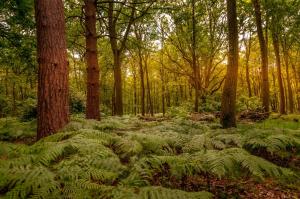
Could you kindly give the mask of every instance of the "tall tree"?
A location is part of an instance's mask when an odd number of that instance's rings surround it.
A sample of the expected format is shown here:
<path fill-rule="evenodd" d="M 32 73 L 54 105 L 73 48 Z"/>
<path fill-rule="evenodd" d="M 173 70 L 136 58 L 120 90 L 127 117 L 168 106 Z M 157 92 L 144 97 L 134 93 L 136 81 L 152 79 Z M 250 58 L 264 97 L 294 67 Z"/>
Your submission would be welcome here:
<path fill-rule="evenodd" d="M 261 10 L 260 0 L 252 0 L 253 7 L 254 7 L 256 23 L 258 39 L 259 39 L 261 56 L 261 65 L 262 71 L 261 69 L 262 81 L 262 97 L 263 107 L 265 112 L 269 112 L 270 91 L 269 87 L 268 70 L 268 51 L 266 41 L 263 32 Z"/>
<path fill-rule="evenodd" d="M 39 66 L 38 83 L 38 114 L 37 139 L 47 136 L 56 132 L 63 127 L 69 122 L 68 88 L 68 68 L 66 44 L 65 29 L 64 8 L 62 0 L 37 0 L 35 3 L 35 10 L 37 29 L 37 58 Z"/>
<path fill-rule="evenodd" d="M 236 4 L 236 0 L 227 0 L 227 12 L 228 34 L 229 49 L 228 56 L 228 63 L 226 76 L 225 83 L 223 90 L 221 108 L 221 123 L 224 128 L 236 127 L 236 92 L 237 88 L 238 68 L 239 51 L 238 40 L 238 33 Z"/>
<path fill-rule="evenodd" d="M 100 113 L 99 106 L 100 96 L 99 91 L 100 93 L 99 78 L 100 74 L 99 73 L 99 69 L 97 53 L 97 44 L 96 21 L 96 0 L 84 0 L 85 6 L 85 13 L 86 47 L 86 52 L 87 74 L 87 96 L 86 119 L 93 119 L 100 120 Z"/>
<path fill-rule="evenodd" d="M 272 35 L 273 45 L 276 62 L 277 72 L 277 77 L 279 88 L 279 92 L 280 98 L 279 96 L 280 102 L 280 114 L 286 114 L 286 107 L 284 87 L 282 77 L 281 61 L 280 54 L 279 35 L 279 29 L 275 18 L 273 15 L 272 20 L 272 25 L 271 29 Z"/>

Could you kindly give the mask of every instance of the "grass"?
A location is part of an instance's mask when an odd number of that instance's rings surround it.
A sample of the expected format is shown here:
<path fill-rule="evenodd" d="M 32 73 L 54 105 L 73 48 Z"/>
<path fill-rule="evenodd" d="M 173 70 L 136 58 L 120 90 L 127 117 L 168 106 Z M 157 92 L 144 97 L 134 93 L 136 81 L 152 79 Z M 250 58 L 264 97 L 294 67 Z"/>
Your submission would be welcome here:
<path fill-rule="evenodd" d="M 268 120 L 261 123 L 241 123 L 237 129 L 222 130 L 217 123 L 201 123 L 178 117 L 159 122 L 155 121 L 147 122 L 131 116 L 117 117 L 106 117 L 100 122 L 85 119 L 81 117 L 73 117 L 69 125 L 59 133 L 35 142 L 35 121 L 29 122 L 21 122 L 13 118 L 0 119 L 0 198 L 140 198 L 209 198 L 213 197 L 218 198 L 257 198 L 261 195 L 272 195 L 277 198 L 284 194 L 287 198 L 297 198 L 300 193 L 299 187 L 300 159 L 300 130 L 297 126 L 297 115 L 281 117 L 273 116 Z"/>

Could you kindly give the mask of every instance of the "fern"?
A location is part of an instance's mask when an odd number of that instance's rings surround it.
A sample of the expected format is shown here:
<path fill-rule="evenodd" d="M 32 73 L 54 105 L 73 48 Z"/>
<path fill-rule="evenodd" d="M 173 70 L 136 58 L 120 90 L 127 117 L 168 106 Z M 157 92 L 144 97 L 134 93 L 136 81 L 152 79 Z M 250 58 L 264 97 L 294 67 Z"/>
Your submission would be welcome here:
<path fill-rule="evenodd" d="M 25 166 L 27 167 L 17 167 L 9 170 L 7 177 L 7 182 L 6 186 L 8 186 L 9 192 L 6 193 L 6 197 L 14 199 L 17 198 L 27 198 L 31 197 L 46 198 L 56 198 L 59 194 L 59 183 L 55 179 L 55 174 L 50 171 L 46 168 L 41 166 L 35 167 Z"/>

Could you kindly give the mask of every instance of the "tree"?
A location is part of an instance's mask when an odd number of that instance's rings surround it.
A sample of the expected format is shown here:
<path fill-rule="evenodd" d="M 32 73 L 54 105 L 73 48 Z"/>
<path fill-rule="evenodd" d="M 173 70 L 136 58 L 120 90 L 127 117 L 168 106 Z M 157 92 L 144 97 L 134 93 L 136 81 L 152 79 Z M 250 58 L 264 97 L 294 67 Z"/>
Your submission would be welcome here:
<path fill-rule="evenodd" d="M 227 12 L 228 34 L 229 49 L 228 56 L 228 63 L 226 76 L 225 83 L 223 90 L 221 108 L 221 123 L 224 128 L 236 127 L 236 92 L 237 88 L 238 68 L 239 51 L 238 40 L 237 12 L 236 9 L 236 0 L 227 0 Z"/>
<path fill-rule="evenodd" d="M 263 107 L 265 112 L 269 112 L 270 93 L 269 88 L 268 69 L 268 51 L 267 46 L 263 32 L 262 22 L 261 11 L 260 0 L 252 0 L 253 7 L 254 7 L 256 23 L 257 30 L 257 34 L 259 39 L 261 56 L 261 63 L 262 71 L 261 69 L 262 81 L 262 97 Z"/>
<path fill-rule="evenodd" d="M 99 79 L 99 70 L 97 50 L 97 44 L 96 21 L 96 0 L 85 0 L 85 18 L 86 40 L 86 52 L 87 74 L 87 96 L 86 119 L 93 119 L 100 120 L 100 112 L 99 107 L 100 102 L 100 97 L 99 90 L 100 92 Z"/>
<path fill-rule="evenodd" d="M 110 42 L 111 48 L 113 55 L 113 60 L 114 68 L 113 66 L 114 78 L 114 114 L 119 115 L 123 115 L 123 103 L 122 80 L 122 58 L 131 29 L 136 19 L 143 17 L 148 11 L 154 2 L 154 0 L 139 2 L 136 0 L 126 1 L 128 0 L 118 1 L 110 0 L 106 2 L 102 2 L 101 8 L 107 12 L 105 17 L 103 13 L 98 14 L 101 16 L 100 19 L 106 29 Z M 137 7 L 141 7 L 138 10 Z"/>
<path fill-rule="evenodd" d="M 38 113 L 37 139 L 47 136 L 56 132 L 63 127 L 69 122 L 68 88 L 68 67 L 66 45 L 65 29 L 64 8 L 62 0 L 39 0 L 35 2 L 35 9 L 37 29 L 37 58 L 39 66 L 38 83 Z"/>

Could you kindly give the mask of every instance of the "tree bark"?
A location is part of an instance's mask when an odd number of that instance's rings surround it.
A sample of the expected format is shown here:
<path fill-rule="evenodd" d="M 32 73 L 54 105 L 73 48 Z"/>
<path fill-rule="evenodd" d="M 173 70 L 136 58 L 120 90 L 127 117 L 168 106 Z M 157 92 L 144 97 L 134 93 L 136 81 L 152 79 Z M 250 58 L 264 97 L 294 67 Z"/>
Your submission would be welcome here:
<path fill-rule="evenodd" d="M 145 58 L 144 63 L 146 76 L 147 86 L 147 96 L 149 111 L 151 116 L 155 116 L 154 115 L 153 105 L 151 95 L 151 90 L 149 76 L 147 62 L 147 58 Z"/>
<path fill-rule="evenodd" d="M 246 47 L 246 79 L 248 91 L 248 96 L 251 97 L 252 97 L 251 83 L 250 78 L 249 63 L 250 56 L 251 50 L 251 35 L 248 42 L 248 45 Z"/>
<path fill-rule="evenodd" d="M 85 17 L 86 39 L 86 52 L 87 74 L 87 97 L 86 118 L 91 119 L 100 120 L 100 112 L 99 108 L 100 100 L 100 91 L 99 78 L 100 78 L 98 61 L 97 52 L 97 44 L 96 21 L 96 0 L 85 0 Z"/>
<path fill-rule="evenodd" d="M 285 42 L 282 43 L 284 59 L 285 63 L 287 79 L 288 99 L 288 103 L 289 111 L 290 113 L 294 113 L 294 100 L 292 88 L 290 75 L 289 68 L 289 54 L 288 50 L 286 46 L 287 45 L 283 43 Z"/>
<path fill-rule="evenodd" d="M 274 51 L 276 60 L 277 72 L 277 76 L 279 88 L 280 100 L 280 114 L 286 114 L 285 101 L 285 96 L 283 82 L 282 77 L 281 66 L 280 53 L 279 40 L 278 35 L 273 28 L 272 33 L 272 35 Z M 275 23 L 274 20 L 273 23 Z M 273 25 L 274 27 L 274 24 Z"/>
<path fill-rule="evenodd" d="M 141 98 L 141 110 L 142 116 L 145 116 L 145 89 L 144 72 L 142 60 L 142 56 L 140 50 L 140 48 L 138 54 L 139 58 L 139 68 L 140 78 Z"/>
<path fill-rule="evenodd" d="M 261 11 L 260 0 L 252 0 L 253 5 L 255 13 L 257 32 L 258 36 L 260 45 L 261 59 L 261 63 L 262 71 L 261 69 L 262 83 L 262 97 L 263 107 L 265 112 L 269 112 L 270 92 L 269 86 L 268 69 L 268 51 L 265 39 L 263 32 L 262 23 Z"/>
<path fill-rule="evenodd" d="M 114 69 L 115 87 L 115 115 L 122 116 L 123 114 L 123 102 L 122 85 L 122 79 L 121 62 L 121 58 L 118 50 L 115 55 L 114 53 Z"/>
<path fill-rule="evenodd" d="M 37 29 L 37 57 L 39 66 L 38 83 L 38 107 L 37 130 L 37 139 L 56 133 L 60 129 L 64 127 L 69 121 L 68 87 L 68 68 L 65 31 L 64 6 L 62 0 L 35 0 L 35 10 Z"/>
<path fill-rule="evenodd" d="M 192 3 L 192 65 L 194 76 L 195 96 L 194 107 L 194 111 L 197 112 L 199 111 L 199 99 L 200 81 L 200 71 L 199 67 L 197 63 L 196 50 L 196 28 L 195 9 L 195 0 L 193 0 Z"/>
<path fill-rule="evenodd" d="M 239 57 L 238 34 L 237 18 L 236 5 L 236 0 L 227 0 L 227 10 L 228 32 L 229 47 L 227 73 L 226 75 L 225 84 L 223 90 L 221 108 L 221 123 L 224 128 L 236 127 L 236 92 L 237 88 L 238 70 L 238 61 Z"/>

